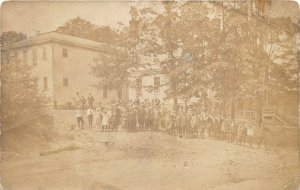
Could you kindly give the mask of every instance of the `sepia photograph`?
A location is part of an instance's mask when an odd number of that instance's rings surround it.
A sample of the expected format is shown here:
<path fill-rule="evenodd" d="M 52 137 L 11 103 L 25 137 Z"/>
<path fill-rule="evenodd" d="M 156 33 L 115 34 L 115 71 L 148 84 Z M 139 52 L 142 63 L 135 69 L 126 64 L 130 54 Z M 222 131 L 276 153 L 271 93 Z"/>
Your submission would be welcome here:
<path fill-rule="evenodd" d="M 4 1 L 1 5 L 1 78 L 0 189 L 7 190 L 300 190 L 299 76 L 300 22 L 299 6 L 296 1 L 272 0 L 255 0 L 139 1 L 49 1 L 18 1 Z"/>

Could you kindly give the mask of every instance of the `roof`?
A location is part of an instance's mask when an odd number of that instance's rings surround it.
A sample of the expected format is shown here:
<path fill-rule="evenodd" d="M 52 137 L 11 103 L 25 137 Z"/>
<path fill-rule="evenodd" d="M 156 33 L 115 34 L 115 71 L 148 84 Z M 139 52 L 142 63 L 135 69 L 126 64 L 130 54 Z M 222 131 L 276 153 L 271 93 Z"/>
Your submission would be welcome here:
<path fill-rule="evenodd" d="M 43 43 L 52 42 L 62 43 L 75 46 L 79 46 L 83 48 L 88 48 L 97 51 L 111 52 L 112 51 L 114 47 L 110 45 L 91 40 L 73 36 L 60 33 L 56 32 L 52 32 L 44 33 L 34 37 L 31 37 L 27 39 L 20 41 L 14 44 L 14 48 L 21 48 Z"/>

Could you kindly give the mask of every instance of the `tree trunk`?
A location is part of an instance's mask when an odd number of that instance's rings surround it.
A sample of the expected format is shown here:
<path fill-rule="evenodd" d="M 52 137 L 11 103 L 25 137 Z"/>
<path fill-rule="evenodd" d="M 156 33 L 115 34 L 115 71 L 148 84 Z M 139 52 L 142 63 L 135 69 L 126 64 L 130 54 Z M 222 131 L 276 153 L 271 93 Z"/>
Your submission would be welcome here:
<path fill-rule="evenodd" d="M 231 100 L 231 117 L 234 121 L 235 120 L 236 110 L 236 105 L 234 96 Z"/>
<path fill-rule="evenodd" d="M 117 96 L 120 102 L 122 102 L 123 101 L 122 96 L 122 87 L 121 87 L 116 90 L 117 94 Z"/>
<path fill-rule="evenodd" d="M 184 104 L 185 108 L 185 113 L 187 113 L 188 109 L 188 98 L 185 98 L 185 102 L 184 100 L 185 106 Z"/>
<path fill-rule="evenodd" d="M 256 103 L 257 104 L 256 108 L 258 109 L 256 109 L 257 115 L 257 121 L 259 126 L 261 126 L 263 118 L 262 117 L 262 112 L 263 104 L 261 100 L 261 96 L 260 98 L 258 95 Z"/>

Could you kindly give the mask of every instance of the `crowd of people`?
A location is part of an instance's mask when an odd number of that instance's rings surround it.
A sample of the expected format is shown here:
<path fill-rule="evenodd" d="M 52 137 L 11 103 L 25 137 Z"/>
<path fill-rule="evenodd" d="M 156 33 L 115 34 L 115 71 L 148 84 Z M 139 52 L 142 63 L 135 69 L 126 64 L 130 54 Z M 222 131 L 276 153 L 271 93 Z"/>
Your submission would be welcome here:
<path fill-rule="evenodd" d="M 234 122 L 230 117 L 224 117 L 219 114 L 209 114 L 202 111 L 197 111 L 194 109 L 185 110 L 182 106 L 176 111 L 169 110 L 164 106 L 163 106 L 157 98 L 151 101 L 147 100 L 140 103 L 139 101 L 133 102 L 127 106 L 116 104 L 104 107 L 100 105 L 93 107 L 94 99 L 88 98 L 88 106 L 86 110 L 84 105 L 80 103 L 77 106 L 76 114 L 78 127 L 82 129 L 87 127 L 94 128 L 97 132 L 122 131 L 134 132 L 139 131 L 159 131 L 185 138 L 206 138 L 225 141 L 245 146 L 253 147 L 254 141 L 256 142 L 259 149 L 262 143 L 266 147 L 266 128 L 257 126 L 253 123 L 241 122 Z M 84 125 L 84 119 L 85 114 L 88 120 L 88 126 Z"/>

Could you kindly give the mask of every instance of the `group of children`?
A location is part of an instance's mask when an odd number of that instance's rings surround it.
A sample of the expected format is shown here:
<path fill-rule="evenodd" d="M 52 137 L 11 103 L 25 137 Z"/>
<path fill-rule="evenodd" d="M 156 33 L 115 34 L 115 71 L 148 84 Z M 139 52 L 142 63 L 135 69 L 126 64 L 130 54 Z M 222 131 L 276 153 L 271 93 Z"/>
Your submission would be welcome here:
<path fill-rule="evenodd" d="M 108 108 L 98 107 L 95 110 L 93 107 L 89 107 L 87 110 L 83 109 L 83 107 L 79 106 L 77 107 L 76 113 L 77 123 L 79 128 L 82 129 L 84 128 L 84 115 L 86 115 L 88 120 L 88 127 L 91 128 L 94 126 L 93 123 L 95 124 L 95 127 L 97 132 L 102 131 L 115 131 L 117 130 L 121 120 L 121 112 L 120 107 L 116 106 L 112 108 Z M 85 114 L 85 110 L 87 114 Z"/>
<path fill-rule="evenodd" d="M 119 105 L 114 105 L 110 107 L 98 107 L 95 109 L 89 107 L 86 112 L 89 123 L 89 127 L 93 127 L 93 121 L 95 121 L 95 127 L 96 131 L 113 131 L 124 130 L 129 132 L 150 130 L 155 131 L 161 131 L 169 134 L 187 138 L 206 138 L 226 141 L 228 142 L 246 146 L 253 147 L 254 135 L 254 129 L 257 134 L 256 139 L 258 143 L 258 148 L 263 142 L 266 149 L 266 140 L 265 135 L 266 131 L 261 128 L 259 128 L 253 123 L 242 123 L 244 122 L 237 123 L 229 118 L 225 118 L 217 114 L 210 114 L 203 112 L 191 111 L 193 110 L 186 111 L 179 109 L 178 111 L 174 112 L 168 110 L 157 102 L 147 102 L 136 105 L 135 103 L 127 107 Z M 83 128 L 83 117 L 84 109 L 79 106 L 76 112 L 78 127 Z"/>

